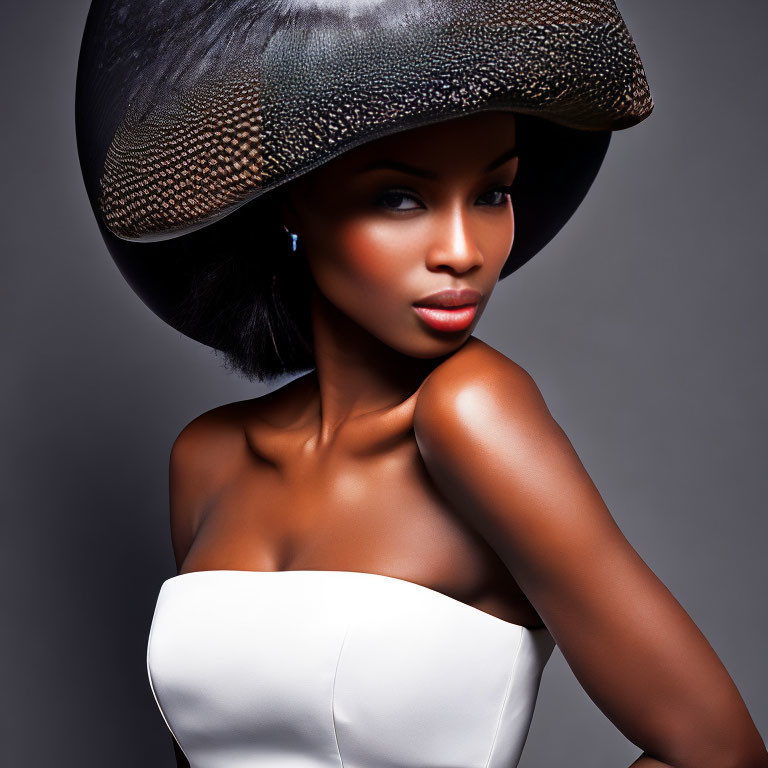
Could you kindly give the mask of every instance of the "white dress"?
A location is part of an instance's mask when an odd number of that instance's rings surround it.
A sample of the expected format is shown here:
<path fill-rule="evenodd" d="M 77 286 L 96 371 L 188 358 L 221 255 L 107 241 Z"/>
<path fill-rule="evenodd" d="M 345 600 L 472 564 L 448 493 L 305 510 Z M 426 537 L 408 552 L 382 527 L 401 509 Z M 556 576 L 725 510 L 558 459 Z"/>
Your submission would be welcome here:
<path fill-rule="evenodd" d="M 528 733 L 543 669 L 556 643 L 545 627 L 533 629 L 510 623 L 432 589 L 403 579 L 365 572 L 301 570 L 271 572 L 218 570 L 187 573 L 167 580 L 161 588 L 151 628 L 147 656 L 149 680 L 160 711 L 193 768 L 515 768 Z"/>

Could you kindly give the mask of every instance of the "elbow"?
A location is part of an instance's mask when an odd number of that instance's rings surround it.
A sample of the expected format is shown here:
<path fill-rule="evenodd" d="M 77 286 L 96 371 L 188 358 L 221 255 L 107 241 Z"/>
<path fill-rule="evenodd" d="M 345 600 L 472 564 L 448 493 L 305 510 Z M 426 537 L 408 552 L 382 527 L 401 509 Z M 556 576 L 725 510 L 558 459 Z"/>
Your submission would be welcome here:
<path fill-rule="evenodd" d="M 709 712 L 707 718 L 701 718 L 689 727 L 685 736 L 679 741 L 676 756 L 682 758 L 680 768 L 768 768 L 768 752 L 761 736 L 741 699 L 739 699 L 740 707 L 728 710 L 721 707 L 719 712 Z M 673 761 L 671 765 L 679 765 Z"/>
<path fill-rule="evenodd" d="M 721 760 L 714 764 L 726 768 L 768 768 L 768 753 L 763 740 L 750 717 L 742 728 L 734 729 L 735 735 L 735 740 L 721 751 Z"/>
<path fill-rule="evenodd" d="M 713 756 L 706 764 L 712 768 L 768 768 L 768 753 L 760 738 L 760 744 L 755 745 L 747 744 L 740 744 L 724 750 L 720 752 L 717 756 Z"/>
<path fill-rule="evenodd" d="M 725 768 L 768 768 L 768 753 L 764 752 L 762 755 L 738 756 L 732 759 L 717 763 L 716 765 Z M 715 768 L 715 764 L 713 764 L 713 768 Z"/>
<path fill-rule="evenodd" d="M 697 739 L 685 739 L 685 746 L 679 744 L 672 752 L 666 751 L 666 764 L 675 768 L 768 768 L 768 752 L 756 728 L 730 730 L 727 739 L 723 733 L 719 739 L 713 740 L 713 732 L 711 729 L 706 735 L 699 732 Z"/>
<path fill-rule="evenodd" d="M 761 752 L 757 752 L 753 751 L 749 754 L 738 754 L 727 764 L 726 768 L 768 768 L 768 752 L 763 745 Z"/>

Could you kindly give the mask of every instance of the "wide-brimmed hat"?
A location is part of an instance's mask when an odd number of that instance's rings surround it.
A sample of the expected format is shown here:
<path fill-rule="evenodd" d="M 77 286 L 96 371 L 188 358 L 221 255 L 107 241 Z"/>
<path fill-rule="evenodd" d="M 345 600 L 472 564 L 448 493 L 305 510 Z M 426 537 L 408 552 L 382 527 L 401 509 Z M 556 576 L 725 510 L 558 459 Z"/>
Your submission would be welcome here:
<path fill-rule="evenodd" d="M 81 49 L 77 78 L 76 123 L 79 155 L 87 191 L 104 240 L 121 273 L 150 308 L 171 325 L 200 264 L 217 260 L 215 233 L 237 221 L 236 211 L 247 204 L 252 240 L 247 244 L 256 260 L 261 248 L 289 247 L 290 240 L 268 203 L 271 191 L 356 146 L 396 132 L 483 111 L 506 110 L 519 114 L 516 133 L 521 165 L 512 196 L 516 220 L 515 243 L 500 276 L 505 277 L 526 262 L 558 232 L 579 206 L 601 165 L 612 131 L 636 125 L 654 108 L 639 55 L 613 0 L 228 0 L 222 3 L 209 0 L 94 0 L 89 13 Z M 214 346 L 204 329 L 183 328 L 184 333 Z"/>

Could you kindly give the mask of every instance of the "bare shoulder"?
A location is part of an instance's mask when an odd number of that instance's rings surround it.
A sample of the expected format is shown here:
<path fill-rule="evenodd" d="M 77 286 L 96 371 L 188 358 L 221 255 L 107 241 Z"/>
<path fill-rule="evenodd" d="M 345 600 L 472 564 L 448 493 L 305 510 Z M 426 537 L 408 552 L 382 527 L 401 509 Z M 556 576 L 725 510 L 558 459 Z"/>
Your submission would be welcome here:
<path fill-rule="evenodd" d="M 171 448 L 169 466 L 169 503 L 171 535 L 176 564 L 180 567 L 194 540 L 205 510 L 210 501 L 242 468 L 247 457 L 247 444 L 244 434 L 244 420 L 253 407 L 252 401 L 238 401 L 213 408 L 194 418 L 180 431 Z"/>
<path fill-rule="evenodd" d="M 559 430 L 533 377 L 521 366 L 494 348 L 472 336 L 462 348 L 432 371 L 421 387 L 414 411 L 414 431 L 422 453 L 432 454 L 437 450 L 483 441 L 483 436 L 501 428 L 531 432 L 536 430 L 555 431 Z"/>
<path fill-rule="evenodd" d="M 181 471 L 213 482 L 236 469 L 248 446 L 247 434 L 270 428 L 280 428 L 291 424 L 296 417 L 294 412 L 306 399 L 306 393 L 310 386 L 306 376 L 294 380 L 272 391 L 257 397 L 221 405 L 205 412 L 188 423 L 181 431 L 174 442 L 171 453 L 171 464 Z"/>
<path fill-rule="evenodd" d="M 254 451 L 263 433 L 281 432 L 295 421 L 311 392 L 311 378 L 304 376 L 261 396 L 217 406 L 192 419 L 179 433 L 171 448 L 169 466 L 169 491 L 171 536 L 177 567 L 181 566 L 194 540 L 204 515 L 212 500 L 246 471 L 252 471 Z"/>
<path fill-rule="evenodd" d="M 215 407 L 194 418 L 180 431 L 173 444 L 171 451 L 171 469 L 202 478 L 212 479 L 220 473 L 242 449 L 243 441 L 243 417 L 249 405 L 249 401 L 239 401 Z"/>

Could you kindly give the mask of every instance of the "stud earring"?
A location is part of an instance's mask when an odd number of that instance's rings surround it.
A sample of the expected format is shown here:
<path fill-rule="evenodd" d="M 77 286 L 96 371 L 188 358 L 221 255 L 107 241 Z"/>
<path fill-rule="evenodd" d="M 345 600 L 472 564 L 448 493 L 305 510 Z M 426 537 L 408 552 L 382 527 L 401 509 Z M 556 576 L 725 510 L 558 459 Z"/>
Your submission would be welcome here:
<path fill-rule="evenodd" d="M 285 230 L 290 236 L 292 240 L 292 252 L 296 253 L 297 245 L 298 235 L 289 231 L 287 226 L 283 225 Z"/>

